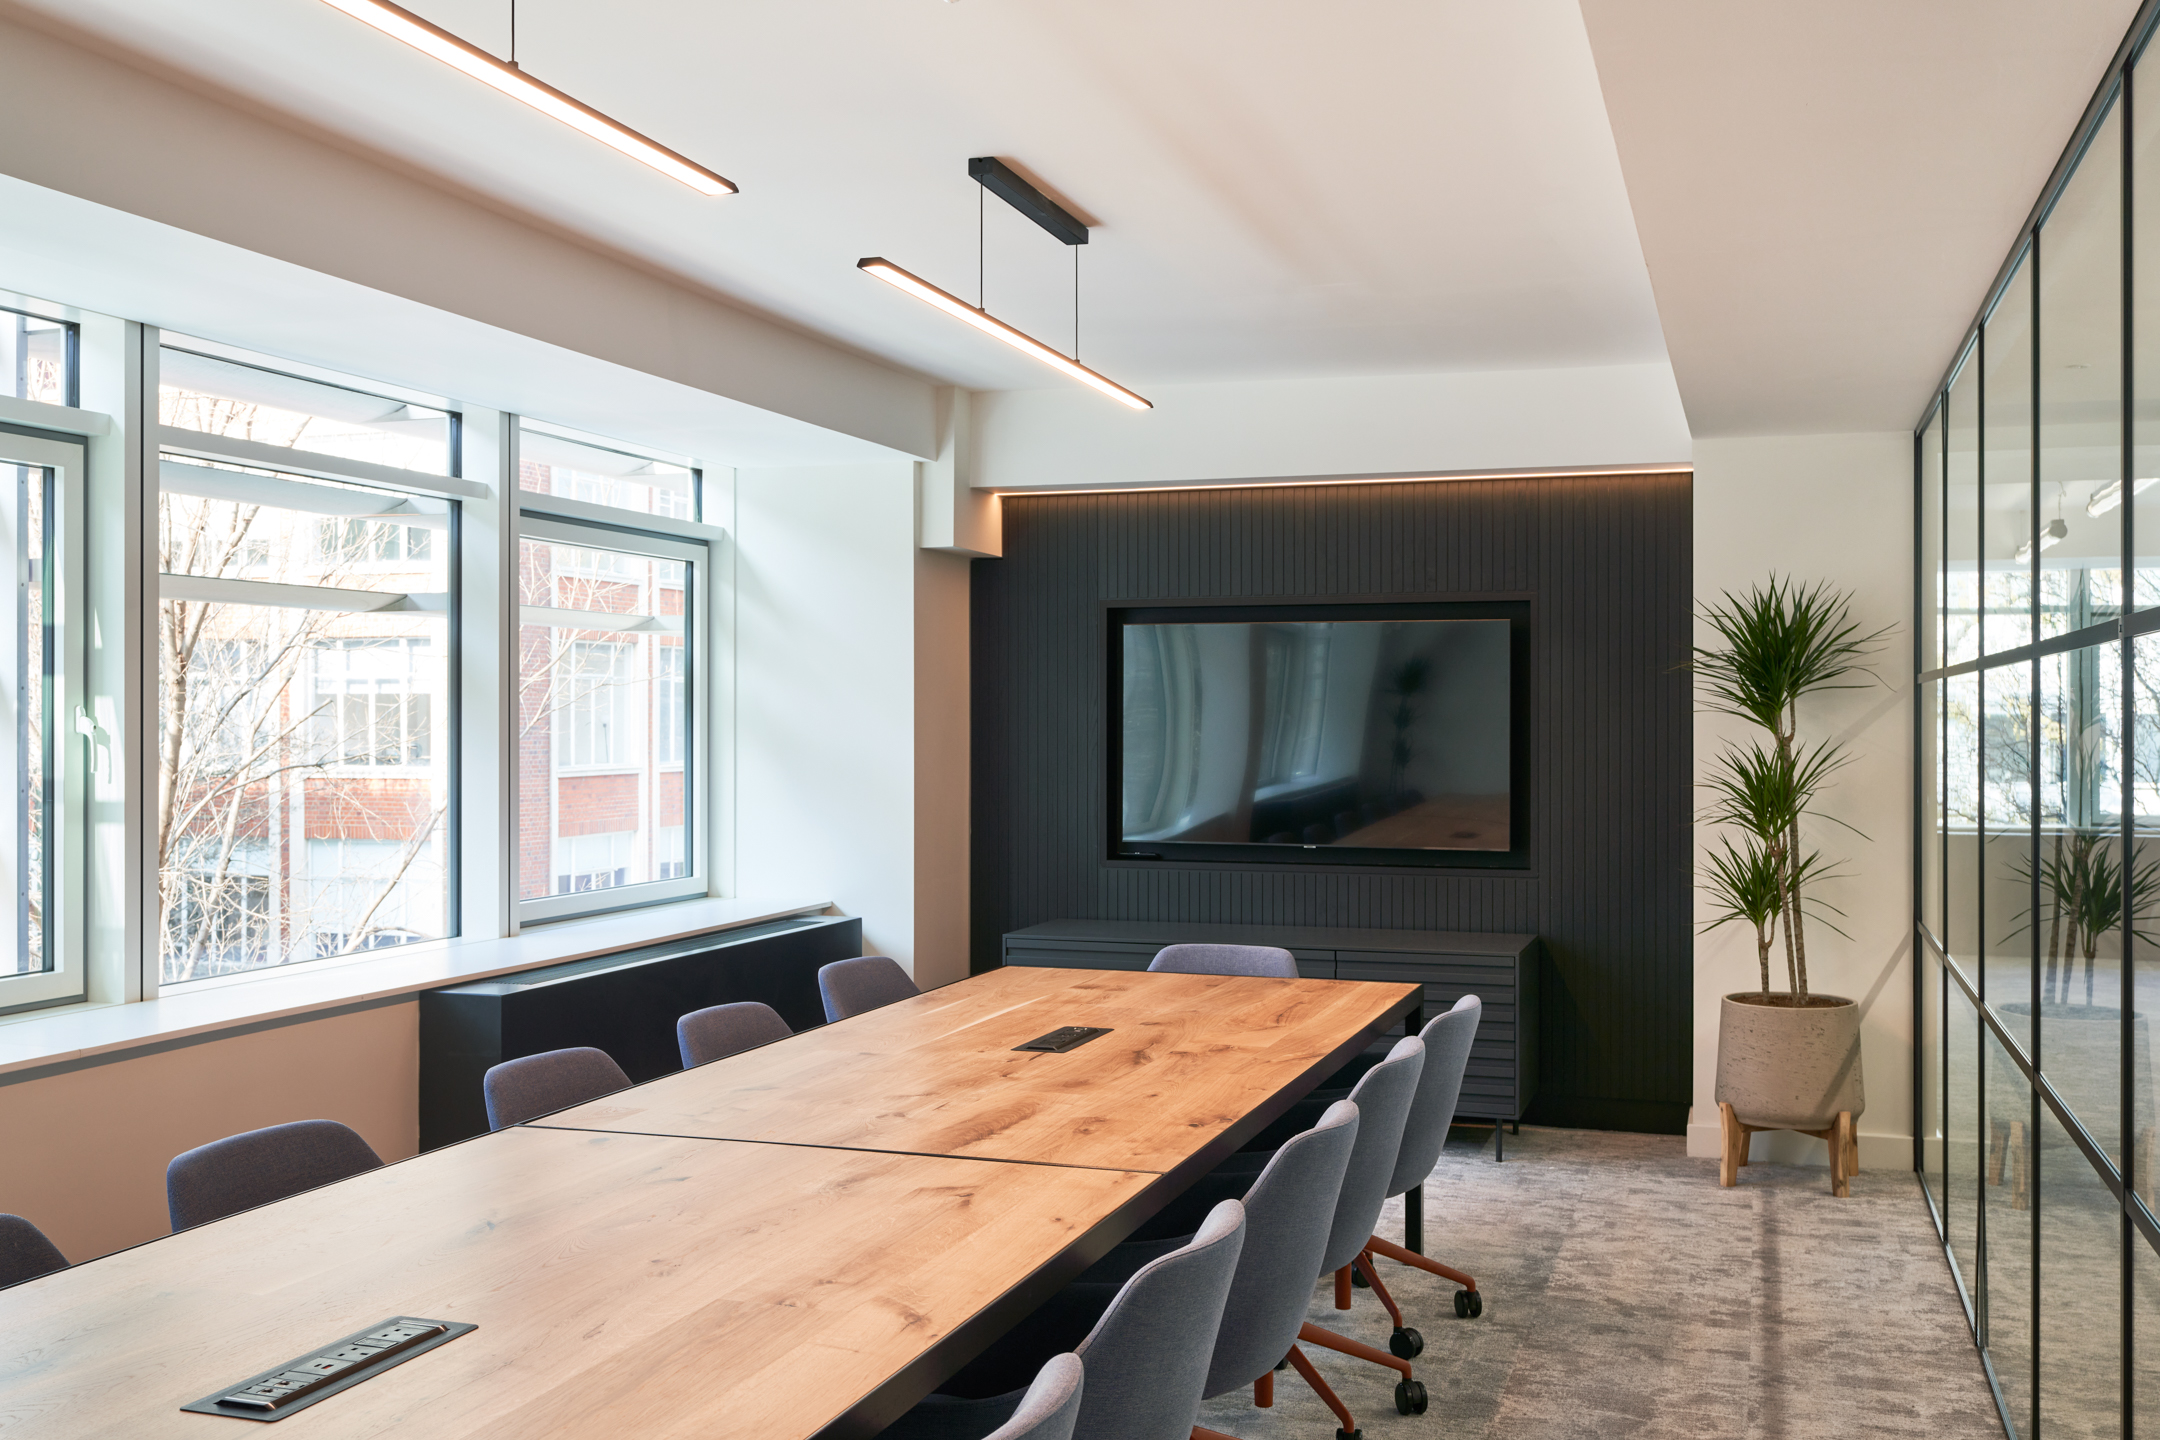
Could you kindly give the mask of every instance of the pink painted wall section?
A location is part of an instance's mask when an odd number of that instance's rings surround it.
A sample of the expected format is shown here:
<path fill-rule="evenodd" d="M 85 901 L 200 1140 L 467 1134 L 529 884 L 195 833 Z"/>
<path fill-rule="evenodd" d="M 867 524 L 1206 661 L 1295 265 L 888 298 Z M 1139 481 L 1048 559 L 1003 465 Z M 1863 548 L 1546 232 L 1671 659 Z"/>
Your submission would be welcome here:
<path fill-rule="evenodd" d="M 418 1004 L 409 1000 L 0 1085 L 0 1210 L 21 1214 L 38 1224 L 74 1263 L 170 1233 L 164 1195 L 164 1170 L 171 1157 L 198 1145 L 248 1129 L 300 1119 L 331 1118 L 355 1128 L 387 1162 L 417 1153 Z"/>

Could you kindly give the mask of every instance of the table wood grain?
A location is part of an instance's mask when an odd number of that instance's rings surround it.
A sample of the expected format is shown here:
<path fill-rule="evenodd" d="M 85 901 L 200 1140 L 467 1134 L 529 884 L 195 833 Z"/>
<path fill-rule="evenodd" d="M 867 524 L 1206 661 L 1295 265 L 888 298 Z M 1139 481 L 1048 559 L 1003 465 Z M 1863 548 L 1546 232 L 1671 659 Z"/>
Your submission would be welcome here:
<path fill-rule="evenodd" d="M 214 1440 L 305 1440 L 379 1436 L 543 1440 L 547 1437 L 868 1437 L 1138 1221 L 1134 1201 L 1158 1176 L 866 1152 L 523 1127 L 479 1138 L 0 1292 L 0 1436 L 60 1440 L 199 1435 Z M 256 1432 L 249 1421 L 181 1413 L 178 1407 L 369 1324 L 400 1314 L 477 1323 L 479 1329 Z"/>
<path fill-rule="evenodd" d="M 534 1124 L 602 1130 L 862 1148 L 1167 1173 L 1235 1146 L 1421 1001 L 1418 985 L 1006 967 L 816 1030 L 538 1119 Z M 1113 1032 L 1066 1053 L 1016 1052 L 1013 1046 L 1067 1025 L 1107 1027 Z"/>

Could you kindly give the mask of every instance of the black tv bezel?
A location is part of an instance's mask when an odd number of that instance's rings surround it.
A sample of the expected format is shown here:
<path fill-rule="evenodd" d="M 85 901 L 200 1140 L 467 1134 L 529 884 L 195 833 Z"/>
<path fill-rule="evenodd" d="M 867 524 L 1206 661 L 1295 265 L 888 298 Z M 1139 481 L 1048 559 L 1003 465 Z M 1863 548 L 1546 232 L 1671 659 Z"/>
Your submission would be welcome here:
<path fill-rule="evenodd" d="M 1106 603 L 1103 608 L 1106 687 L 1104 801 L 1106 861 L 1119 868 L 1281 868 L 1484 873 L 1498 870 L 1520 872 L 1532 869 L 1530 732 L 1532 603 L 1528 597 L 1501 597 L 1234 603 L 1168 601 Z M 1367 847 L 1277 845 L 1260 842 L 1224 843 L 1156 842 L 1129 846 L 1122 841 L 1123 636 L 1125 625 L 1159 623 L 1460 620 L 1503 619 L 1510 623 L 1510 849 L 1504 852 Z"/>

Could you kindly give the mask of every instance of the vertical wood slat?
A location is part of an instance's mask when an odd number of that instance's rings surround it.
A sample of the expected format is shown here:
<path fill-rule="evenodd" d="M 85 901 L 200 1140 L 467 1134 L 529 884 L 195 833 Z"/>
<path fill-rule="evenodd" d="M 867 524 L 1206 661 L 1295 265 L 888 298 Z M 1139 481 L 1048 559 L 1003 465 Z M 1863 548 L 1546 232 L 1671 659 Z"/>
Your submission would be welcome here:
<path fill-rule="evenodd" d="M 1002 933 L 1053 918 L 1104 918 L 1535 932 L 1545 939 L 1539 1119 L 1679 1132 L 1691 1090 L 1690 700 L 1685 673 L 1692 595 L 1690 478 L 1680 475 L 1572 478 L 1005 497 L 1005 558 L 974 565 L 974 965 L 995 966 Z M 1531 871 L 1423 876 L 1107 865 L 1107 700 L 1103 606 L 1166 599 L 1250 600 L 1420 593 L 1532 594 Z"/>

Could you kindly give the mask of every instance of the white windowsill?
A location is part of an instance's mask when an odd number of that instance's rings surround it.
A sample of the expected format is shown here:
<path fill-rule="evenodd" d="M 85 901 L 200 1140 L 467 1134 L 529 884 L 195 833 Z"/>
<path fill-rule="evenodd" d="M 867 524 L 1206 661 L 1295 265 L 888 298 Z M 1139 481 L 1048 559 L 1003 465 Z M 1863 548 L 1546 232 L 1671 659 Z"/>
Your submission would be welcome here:
<path fill-rule="evenodd" d="M 702 898 L 542 926 L 502 939 L 436 941 L 339 960 L 312 961 L 253 975 L 225 977 L 180 987 L 153 1000 L 127 1004 L 79 1005 L 0 1018 L 0 1075 L 74 1061 L 124 1057 L 131 1051 L 352 1004 L 383 1000 L 533 968 L 826 910 L 829 901 Z"/>

